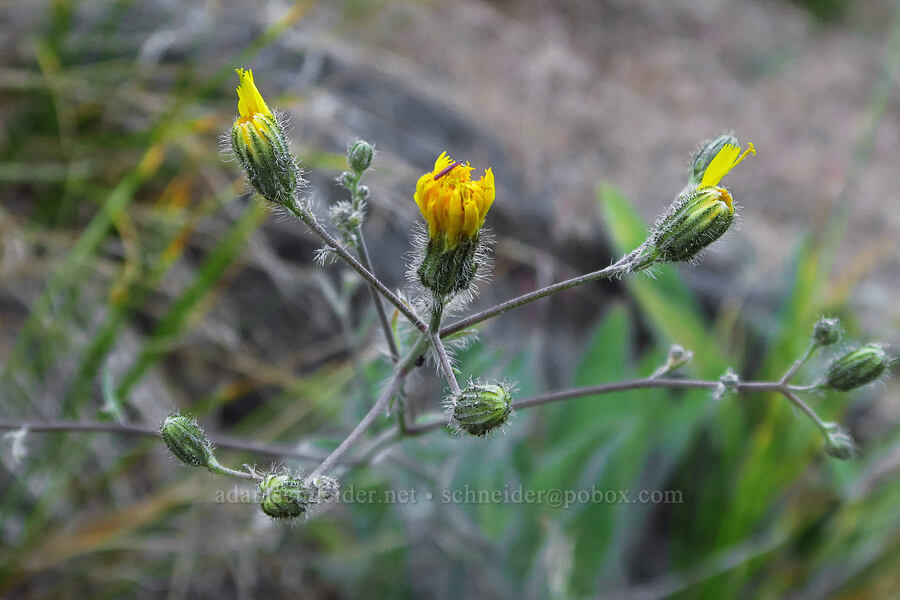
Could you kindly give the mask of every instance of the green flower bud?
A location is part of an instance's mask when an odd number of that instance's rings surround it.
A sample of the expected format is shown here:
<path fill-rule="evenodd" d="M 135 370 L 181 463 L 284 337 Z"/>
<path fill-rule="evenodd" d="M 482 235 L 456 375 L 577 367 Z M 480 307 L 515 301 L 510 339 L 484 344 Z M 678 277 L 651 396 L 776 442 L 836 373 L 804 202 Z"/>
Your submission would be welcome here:
<path fill-rule="evenodd" d="M 278 117 L 269 109 L 253 82 L 252 74 L 249 70 L 237 69 L 241 82 L 238 90 L 240 115 L 234 122 L 230 136 L 231 148 L 255 189 L 270 202 L 283 205 L 295 202 L 302 180 L 298 166 L 289 149 L 288 142 Z"/>
<path fill-rule="evenodd" d="M 868 344 L 833 360 L 826 371 L 825 386 L 838 391 L 848 391 L 858 388 L 874 381 L 884 373 L 891 364 L 892 359 L 880 345 L 874 344 Z"/>
<path fill-rule="evenodd" d="M 313 483 L 315 490 L 315 501 L 319 503 L 329 503 L 336 502 L 339 498 L 340 483 L 335 478 L 323 475 L 316 478 Z"/>
<path fill-rule="evenodd" d="M 814 343 L 820 346 L 827 346 L 835 344 L 840 340 L 842 333 L 840 322 L 837 318 L 822 318 L 815 324 L 812 335 Z"/>
<path fill-rule="evenodd" d="M 683 192 L 670 211 L 655 227 L 651 237 L 651 245 L 661 260 L 671 262 L 681 262 L 691 260 L 704 248 L 719 238 L 728 230 L 734 219 L 734 207 L 732 197 L 726 189 L 715 186 L 700 188 L 689 188 Z"/>
<path fill-rule="evenodd" d="M 309 508 L 311 500 L 311 495 L 309 490 L 302 480 L 292 477 L 287 474 L 278 474 L 272 473 L 267 475 L 258 485 L 261 497 L 260 502 L 261 510 L 267 515 L 276 519 L 291 519 L 305 514 Z"/>
<path fill-rule="evenodd" d="M 349 189 L 353 184 L 355 180 L 356 176 L 353 172 L 345 171 L 340 174 L 337 180 L 339 184 L 345 188 Z"/>
<path fill-rule="evenodd" d="M 215 462 L 212 452 L 212 447 L 209 441 L 195 420 L 179 414 L 174 414 L 166 418 L 159 429 L 164 442 L 172 453 L 186 465 L 200 467 L 207 467 Z"/>
<path fill-rule="evenodd" d="M 503 425 L 508 419 L 512 411 L 511 395 L 507 386 L 497 383 L 484 385 L 472 383 L 453 400 L 452 409 L 452 419 L 458 429 L 474 436 L 483 436 Z"/>
<path fill-rule="evenodd" d="M 360 185 L 357 189 L 357 193 L 360 200 L 367 201 L 370 195 L 370 190 L 368 186 L 364 185 Z"/>
<path fill-rule="evenodd" d="M 360 173 L 366 170 L 371 164 L 373 158 L 374 152 L 372 145 L 365 141 L 359 140 L 352 145 L 348 151 L 347 156 L 348 165 L 355 172 Z"/>
<path fill-rule="evenodd" d="M 701 149 L 695 154 L 691 162 L 691 167 L 689 183 L 694 186 L 699 185 L 707 169 L 713 160 L 726 145 L 738 146 L 738 140 L 732 135 L 728 134 L 724 134 L 705 143 Z"/>
<path fill-rule="evenodd" d="M 851 436 L 845 432 L 835 423 L 828 423 L 827 426 L 825 451 L 828 455 L 841 460 L 847 460 L 853 457 L 857 452 L 857 447 Z"/>

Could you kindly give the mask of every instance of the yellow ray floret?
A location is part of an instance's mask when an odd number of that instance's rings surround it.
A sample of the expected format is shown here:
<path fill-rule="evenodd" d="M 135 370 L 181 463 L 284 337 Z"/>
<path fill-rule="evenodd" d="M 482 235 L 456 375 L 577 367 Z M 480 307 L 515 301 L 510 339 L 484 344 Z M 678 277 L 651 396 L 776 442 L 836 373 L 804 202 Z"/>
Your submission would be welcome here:
<path fill-rule="evenodd" d="M 476 236 L 482 227 L 495 197 L 494 177 L 491 168 L 486 169 L 484 176 L 476 182 L 471 180 L 472 166 L 454 161 L 444 151 L 436 160 L 432 171 L 423 175 L 418 181 L 414 198 L 429 227 L 429 238 L 434 239 L 443 238 L 446 247 L 451 248 L 456 246 L 461 239 L 470 239 Z"/>
<path fill-rule="evenodd" d="M 752 143 L 748 143 L 748 149 L 741 154 L 741 148 L 731 144 L 725 144 L 710 163 L 703 176 L 699 186 L 701 188 L 711 186 L 716 186 L 727 173 L 745 159 L 748 155 L 755 155 L 756 151 Z"/>

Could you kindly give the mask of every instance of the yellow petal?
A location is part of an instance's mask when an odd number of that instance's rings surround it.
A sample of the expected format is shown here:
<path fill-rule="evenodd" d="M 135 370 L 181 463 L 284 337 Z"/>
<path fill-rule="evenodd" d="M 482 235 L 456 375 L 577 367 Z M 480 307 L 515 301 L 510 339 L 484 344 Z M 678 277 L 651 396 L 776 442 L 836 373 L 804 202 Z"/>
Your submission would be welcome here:
<path fill-rule="evenodd" d="M 706 170 L 700 183 L 700 187 L 716 186 L 727 173 L 745 159 L 748 154 L 755 155 L 756 151 L 752 143 L 749 143 L 746 151 L 740 155 L 741 148 L 730 144 L 725 144 L 710 163 Z"/>

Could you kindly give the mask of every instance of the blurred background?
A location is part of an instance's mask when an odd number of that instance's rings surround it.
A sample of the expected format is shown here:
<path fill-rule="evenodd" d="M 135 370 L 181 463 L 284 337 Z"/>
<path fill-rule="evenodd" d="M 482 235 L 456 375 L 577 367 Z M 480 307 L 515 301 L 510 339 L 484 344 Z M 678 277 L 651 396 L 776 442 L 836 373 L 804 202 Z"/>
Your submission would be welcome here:
<path fill-rule="evenodd" d="M 695 352 L 688 375 L 716 379 L 731 366 L 746 379 L 776 379 L 803 350 L 818 315 L 840 316 L 852 340 L 900 344 L 900 196 L 896 183 L 900 134 L 900 7 L 896 1 L 789 0 L 413 1 L 29 1 L 0 2 L 0 421 L 107 420 L 154 426 L 174 408 L 194 414 L 212 434 L 285 445 L 316 457 L 331 448 L 362 417 L 389 371 L 367 291 L 343 265 L 314 266 L 317 241 L 300 224 L 261 209 L 218 140 L 236 115 L 234 67 L 252 67 L 263 96 L 290 118 L 290 134 L 320 214 L 345 193 L 336 183 L 348 143 L 361 136 L 379 150 L 366 182 L 372 191 L 366 234 L 376 272 L 394 289 L 404 285 L 410 230 L 420 215 L 411 199 L 416 180 L 442 151 L 496 173 L 499 194 L 487 221 L 496 236 L 494 274 L 474 304 L 478 308 L 603 265 L 635 246 L 687 181 L 687 163 L 700 142 L 728 130 L 759 152 L 728 177 L 742 223 L 697 264 L 663 268 L 657 277 L 588 285 L 502 316 L 482 328 L 480 341 L 459 356 L 463 376 L 514 378 L 520 396 L 650 374 L 676 342 Z M 23 598 L 382 597 L 475 598 L 884 598 L 900 596 L 900 405 L 894 380 L 852 394 L 811 397 L 822 418 L 846 425 L 863 450 L 849 463 L 827 458 L 818 431 L 780 398 L 762 393 L 712 400 L 706 392 L 636 391 L 521 411 L 503 434 L 475 442 L 438 431 L 396 444 L 340 477 L 345 491 L 416 490 L 416 501 L 339 503 L 292 527 L 270 522 L 247 497 L 254 487 L 176 465 L 157 439 L 102 433 L 13 432 L 0 438 L 0 596 Z M 469 490 L 677 491 L 680 503 L 441 503 L 446 492 Z M 441 390 L 433 373 L 421 368 L 406 385 L 414 413 L 437 411 Z M 222 450 L 224 463 L 311 469 L 314 462 Z M 802 370 L 797 381 L 811 381 L 822 371 L 823 357 Z"/>

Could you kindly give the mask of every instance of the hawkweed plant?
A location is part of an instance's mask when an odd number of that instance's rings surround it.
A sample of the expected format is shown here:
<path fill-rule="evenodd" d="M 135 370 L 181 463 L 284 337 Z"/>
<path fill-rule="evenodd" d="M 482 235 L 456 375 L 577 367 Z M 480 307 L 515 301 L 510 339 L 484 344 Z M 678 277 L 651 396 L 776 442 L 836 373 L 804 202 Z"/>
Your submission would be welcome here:
<path fill-rule="evenodd" d="M 224 139 L 254 190 L 272 208 L 298 219 L 324 242 L 317 258 L 321 265 L 341 259 L 368 284 L 393 371 L 367 413 L 327 456 L 313 456 L 319 464 L 305 475 L 283 470 L 232 469 L 217 462 L 213 443 L 191 417 L 175 413 L 167 418 L 157 431 L 116 423 L 57 422 L 18 424 L 29 431 L 98 430 L 160 435 L 171 453 L 185 465 L 258 482 L 260 510 L 273 519 L 288 520 L 307 516 L 314 505 L 333 501 L 339 491 L 339 472 L 355 445 L 378 419 L 391 412 L 397 422 L 373 439 L 369 452 L 359 452 L 353 460 L 357 464 L 373 454 L 372 447 L 447 427 L 461 436 L 487 437 L 509 425 L 515 411 L 580 397 L 627 390 L 657 388 L 707 390 L 715 400 L 734 394 L 764 391 L 778 393 L 821 431 L 825 453 L 838 459 L 850 459 L 857 450 L 853 440 L 838 424 L 823 420 L 808 401 L 824 389 L 846 393 L 884 378 L 895 359 L 879 344 L 869 344 L 837 353 L 816 380 L 804 385 L 793 382 L 800 368 L 817 353 L 834 347 L 842 338 L 842 325 L 834 318 L 822 318 L 812 328 L 807 348 L 778 381 L 745 381 L 730 369 L 717 380 L 694 380 L 673 376 L 693 358 L 691 350 L 673 345 L 667 361 L 647 377 L 551 392 L 526 398 L 515 398 L 515 387 L 508 381 L 472 379 L 460 385 L 454 365 L 453 347 L 476 333 L 473 327 L 496 316 L 551 295 L 593 281 L 650 273 L 662 263 L 691 263 L 731 228 L 737 215 L 734 197 L 721 183 L 730 171 L 757 152 L 749 142 L 744 149 L 733 135 L 722 135 L 704 144 L 691 161 L 686 184 L 638 247 L 609 266 L 532 291 L 477 313 L 465 314 L 477 286 L 489 278 L 491 237 L 485 228 L 491 207 L 499 199 L 491 167 L 479 169 L 444 152 L 435 159 L 433 169 L 421 175 L 409 196 L 424 220 L 410 235 L 412 248 L 407 290 L 395 294 L 376 275 L 363 233 L 370 190 L 362 179 L 378 157 L 373 146 L 362 139 L 351 142 L 347 152 L 347 169 L 337 179 L 349 196 L 328 211 L 334 236 L 312 211 L 298 161 L 291 151 L 283 118 L 269 107 L 256 86 L 251 69 L 238 69 L 238 115 Z M 445 387 L 444 397 L 433 399 L 433 405 L 443 409 L 443 417 L 411 423 L 404 408 L 402 391 L 407 375 L 428 362 L 433 364 Z M 224 440 L 217 445 L 298 457 L 297 450 Z"/>

